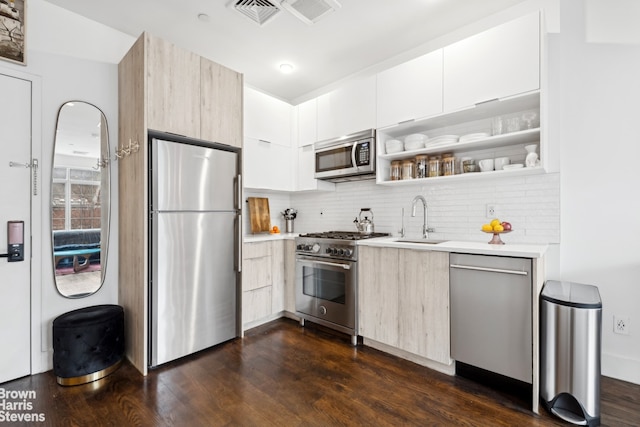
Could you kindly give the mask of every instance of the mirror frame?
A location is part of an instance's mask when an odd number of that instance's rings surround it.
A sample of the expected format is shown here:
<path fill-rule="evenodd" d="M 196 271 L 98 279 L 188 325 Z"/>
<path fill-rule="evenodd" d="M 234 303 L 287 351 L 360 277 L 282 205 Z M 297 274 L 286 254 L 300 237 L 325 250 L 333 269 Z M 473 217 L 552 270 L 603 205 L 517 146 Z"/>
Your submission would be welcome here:
<path fill-rule="evenodd" d="M 58 293 L 65 298 L 76 299 L 87 297 L 93 295 L 101 289 L 105 281 L 109 249 L 111 213 L 111 170 L 110 145 L 107 118 L 103 111 L 95 105 L 86 101 L 72 100 L 64 103 L 58 109 L 52 154 L 51 167 L 49 204 L 51 243 L 51 256 L 53 267 L 53 272 L 54 285 Z M 60 128 L 61 116 L 65 107 L 72 107 L 77 104 L 83 104 L 96 110 L 96 116 L 100 116 L 99 151 L 101 156 L 97 159 L 95 169 L 101 169 L 100 200 L 101 211 L 100 232 L 100 255 L 101 271 L 99 283 L 93 287 L 88 292 L 75 294 L 65 294 L 61 290 L 56 272 L 56 257 L 54 253 L 55 246 L 53 225 L 54 221 L 53 211 L 54 201 L 54 172 L 56 165 L 56 152 L 59 142 L 58 135 Z M 106 180 L 102 175 L 106 170 L 107 175 Z M 104 187 L 105 183 L 107 185 L 106 192 Z"/>

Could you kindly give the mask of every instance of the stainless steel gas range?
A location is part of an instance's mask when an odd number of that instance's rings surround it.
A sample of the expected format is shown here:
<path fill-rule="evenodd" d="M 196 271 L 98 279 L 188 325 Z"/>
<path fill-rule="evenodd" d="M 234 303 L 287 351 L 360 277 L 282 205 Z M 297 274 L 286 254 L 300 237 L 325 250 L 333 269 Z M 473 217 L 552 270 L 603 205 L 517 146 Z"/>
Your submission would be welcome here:
<path fill-rule="evenodd" d="M 363 239 L 388 236 L 388 233 L 373 233 L 367 234 L 355 232 L 329 231 L 329 232 L 301 234 L 296 240 L 296 315 L 301 318 L 301 326 L 307 320 L 351 335 L 352 344 L 357 346 L 357 291 L 358 287 L 357 272 L 358 249 L 356 242 Z"/>

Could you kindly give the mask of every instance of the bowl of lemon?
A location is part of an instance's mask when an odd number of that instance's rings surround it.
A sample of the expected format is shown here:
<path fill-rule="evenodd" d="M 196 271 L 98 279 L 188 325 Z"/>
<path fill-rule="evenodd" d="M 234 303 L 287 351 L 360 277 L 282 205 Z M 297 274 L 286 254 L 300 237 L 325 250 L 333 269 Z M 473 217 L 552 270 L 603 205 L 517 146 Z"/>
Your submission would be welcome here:
<path fill-rule="evenodd" d="M 508 222 L 503 222 L 496 218 L 489 223 L 483 224 L 481 230 L 486 233 L 490 233 L 493 234 L 492 239 L 487 243 L 492 244 L 499 244 L 501 245 L 506 244 L 500 239 L 500 234 L 512 232 L 512 225 Z"/>

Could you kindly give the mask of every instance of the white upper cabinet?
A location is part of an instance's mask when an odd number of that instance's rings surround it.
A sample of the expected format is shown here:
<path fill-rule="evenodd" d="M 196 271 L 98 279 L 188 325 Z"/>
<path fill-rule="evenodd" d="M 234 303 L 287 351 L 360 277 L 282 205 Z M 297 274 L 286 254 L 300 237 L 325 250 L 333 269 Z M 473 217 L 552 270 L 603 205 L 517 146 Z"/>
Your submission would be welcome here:
<path fill-rule="evenodd" d="M 245 87 L 244 92 L 244 133 L 245 137 L 249 137 L 268 142 L 287 146 L 291 146 L 291 134 L 292 112 L 293 107 L 287 103 L 262 93 L 250 88 Z"/>
<path fill-rule="evenodd" d="M 369 129 L 375 128 L 376 107 L 375 103 L 376 81 L 374 76 L 352 81 L 333 91 L 317 98 L 317 137 L 318 141 L 334 138 Z"/>
<path fill-rule="evenodd" d="M 298 133 L 298 139 L 297 146 L 300 147 L 306 146 L 317 142 L 317 99 L 313 99 L 297 105 L 298 121 L 297 129 Z"/>
<path fill-rule="evenodd" d="M 377 127 L 381 128 L 442 113 L 443 109 L 443 83 L 442 79 L 443 67 L 443 50 L 440 49 L 379 73 L 377 77 Z"/>
<path fill-rule="evenodd" d="M 294 170 L 292 160 L 292 148 L 287 146 L 272 143 L 254 138 L 245 137 L 244 142 L 243 158 L 244 188 L 284 191 L 290 191 L 294 190 Z"/>
<path fill-rule="evenodd" d="M 485 31 L 444 48 L 444 111 L 453 111 L 472 106 L 487 101 L 515 95 L 540 89 L 540 33 L 539 14 L 535 13 L 517 19 Z"/>

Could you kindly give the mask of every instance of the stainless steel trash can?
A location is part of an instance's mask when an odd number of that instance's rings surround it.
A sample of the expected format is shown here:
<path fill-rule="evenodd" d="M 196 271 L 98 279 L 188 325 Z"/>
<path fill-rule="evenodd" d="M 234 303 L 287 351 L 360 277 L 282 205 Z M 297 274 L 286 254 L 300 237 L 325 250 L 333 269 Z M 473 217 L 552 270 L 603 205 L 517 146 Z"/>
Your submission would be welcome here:
<path fill-rule="evenodd" d="M 540 302 L 540 391 L 543 404 L 549 412 L 572 424 L 595 426 L 600 424 L 601 329 L 602 305 L 598 287 L 571 282 L 547 281 L 541 293 Z"/>

